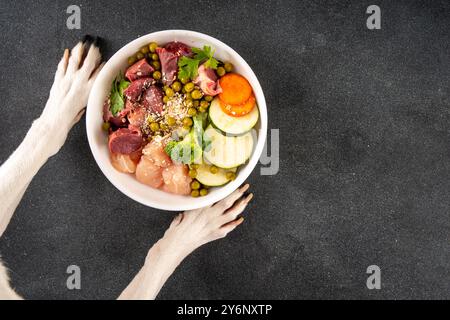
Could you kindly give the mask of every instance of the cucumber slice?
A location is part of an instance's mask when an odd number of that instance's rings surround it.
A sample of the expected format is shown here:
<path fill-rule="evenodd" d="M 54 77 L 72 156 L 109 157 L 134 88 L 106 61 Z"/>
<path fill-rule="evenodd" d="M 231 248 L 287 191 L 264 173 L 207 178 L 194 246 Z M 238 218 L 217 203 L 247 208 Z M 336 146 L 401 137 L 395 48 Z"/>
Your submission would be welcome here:
<path fill-rule="evenodd" d="M 246 115 L 239 117 L 234 117 L 227 114 L 221 109 L 219 98 L 215 98 L 212 102 L 209 111 L 209 116 L 214 126 L 223 131 L 227 133 L 234 134 L 241 134 L 247 132 L 255 126 L 259 118 L 259 112 L 258 108 L 256 104 L 250 113 Z"/>
<path fill-rule="evenodd" d="M 253 151 L 254 140 L 250 131 L 245 134 L 240 136 L 225 136 L 216 129 L 209 125 L 204 134 L 204 140 L 207 146 L 203 153 L 206 160 L 211 163 L 220 168 L 229 169 L 237 167 L 245 163 L 250 157 Z"/>
<path fill-rule="evenodd" d="M 228 170 L 223 169 L 219 168 L 219 171 L 215 174 L 211 173 L 210 170 L 210 166 L 209 166 L 205 164 L 202 164 L 196 169 L 197 173 L 196 179 L 202 184 L 211 187 L 221 186 L 229 182 L 230 180 L 226 177 L 226 173 L 230 171 L 232 172 L 236 172 L 236 168 L 235 168 Z"/>

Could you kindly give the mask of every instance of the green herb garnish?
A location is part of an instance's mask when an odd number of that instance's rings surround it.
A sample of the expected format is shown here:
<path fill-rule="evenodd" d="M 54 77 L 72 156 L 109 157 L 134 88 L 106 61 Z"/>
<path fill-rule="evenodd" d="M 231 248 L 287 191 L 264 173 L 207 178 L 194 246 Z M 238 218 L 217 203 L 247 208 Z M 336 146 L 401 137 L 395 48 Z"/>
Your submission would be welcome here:
<path fill-rule="evenodd" d="M 123 93 L 126 88 L 130 85 L 130 82 L 126 81 L 123 77 L 122 75 L 113 80 L 110 97 L 110 107 L 111 113 L 115 116 L 121 111 L 124 109 L 124 95 Z"/>
<path fill-rule="evenodd" d="M 206 68 L 217 69 L 218 61 L 214 57 L 214 53 L 210 46 L 204 46 L 203 49 L 197 48 L 192 48 L 194 55 L 192 58 L 184 56 L 179 59 L 178 64 L 179 68 L 179 72 L 178 77 L 181 79 L 189 79 L 193 80 L 198 74 L 198 70 L 199 66 L 203 61 Z"/>
<path fill-rule="evenodd" d="M 178 63 L 179 69 L 178 77 L 181 79 L 193 79 L 198 75 L 199 60 L 194 59 L 184 56 L 179 59 Z"/>
<path fill-rule="evenodd" d="M 205 67 L 213 69 L 217 69 L 218 63 L 218 62 L 214 57 L 214 53 L 216 52 L 212 51 L 212 50 L 210 46 L 204 46 L 202 50 L 198 48 L 193 48 L 192 50 L 195 54 L 195 59 L 197 59 L 201 61 L 206 60 L 205 65 Z"/>

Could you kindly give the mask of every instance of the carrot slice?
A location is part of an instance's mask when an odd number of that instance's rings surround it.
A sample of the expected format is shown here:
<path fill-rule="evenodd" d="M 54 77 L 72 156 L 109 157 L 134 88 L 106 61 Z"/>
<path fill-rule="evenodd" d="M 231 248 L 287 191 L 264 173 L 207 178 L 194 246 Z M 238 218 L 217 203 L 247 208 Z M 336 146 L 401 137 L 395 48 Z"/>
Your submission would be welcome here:
<path fill-rule="evenodd" d="M 223 76 L 219 81 L 222 92 L 219 96 L 220 100 L 226 104 L 235 105 L 244 104 L 250 97 L 252 93 L 252 89 L 248 81 L 242 76 L 238 74 L 234 73 L 230 73 Z"/>
<path fill-rule="evenodd" d="M 256 100 L 254 95 L 252 94 L 248 100 L 242 104 L 233 105 L 229 104 L 226 104 L 221 101 L 220 102 L 221 107 L 224 112 L 229 115 L 234 117 L 238 117 L 243 116 L 251 112 L 255 106 Z"/>

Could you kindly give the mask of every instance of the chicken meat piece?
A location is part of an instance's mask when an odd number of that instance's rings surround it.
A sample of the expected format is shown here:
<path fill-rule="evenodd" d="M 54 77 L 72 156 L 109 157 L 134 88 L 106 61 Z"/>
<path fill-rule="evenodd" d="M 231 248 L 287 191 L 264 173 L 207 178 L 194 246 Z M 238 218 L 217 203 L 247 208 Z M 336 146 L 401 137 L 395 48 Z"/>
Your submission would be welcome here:
<path fill-rule="evenodd" d="M 191 192 L 191 184 L 192 180 L 188 173 L 189 171 L 187 166 L 182 164 L 175 164 L 163 169 L 162 175 L 164 182 L 163 187 L 162 185 L 162 190 L 167 192 L 182 195 L 189 195 Z"/>
<path fill-rule="evenodd" d="M 143 155 L 140 160 L 137 166 L 136 171 L 136 179 L 140 182 L 151 187 L 155 188 L 159 188 L 163 185 L 164 181 L 162 176 L 163 168 L 156 165 L 154 163 L 148 156 Z"/>

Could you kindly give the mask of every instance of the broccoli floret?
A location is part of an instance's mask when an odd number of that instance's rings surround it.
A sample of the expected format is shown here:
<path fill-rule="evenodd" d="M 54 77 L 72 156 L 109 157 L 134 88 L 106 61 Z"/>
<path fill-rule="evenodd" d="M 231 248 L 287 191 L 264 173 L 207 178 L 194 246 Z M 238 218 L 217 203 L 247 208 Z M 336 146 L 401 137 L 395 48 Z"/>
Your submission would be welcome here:
<path fill-rule="evenodd" d="M 179 163 L 190 164 L 194 163 L 197 158 L 202 155 L 202 149 L 198 145 L 192 138 L 191 132 L 183 140 L 179 142 L 175 141 L 170 141 L 166 146 L 164 150 L 171 158 L 175 162 Z"/>
<path fill-rule="evenodd" d="M 204 118 L 200 115 L 195 116 L 197 117 L 193 117 L 193 126 L 190 132 L 186 135 L 182 141 L 172 141 L 168 142 L 164 150 L 170 156 L 172 160 L 179 163 L 190 164 L 194 163 L 201 160 L 203 149 L 203 128 Z"/>
<path fill-rule="evenodd" d="M 164 150 L 169 156 L 171 155 L 172 151 L 177 144 L 179 142 L 175 141 L 169 141 L 165 147 Z"/>

